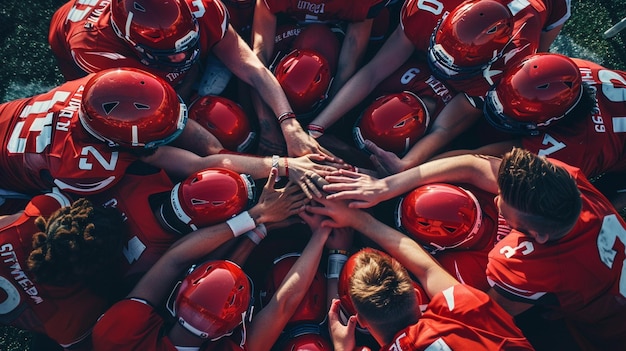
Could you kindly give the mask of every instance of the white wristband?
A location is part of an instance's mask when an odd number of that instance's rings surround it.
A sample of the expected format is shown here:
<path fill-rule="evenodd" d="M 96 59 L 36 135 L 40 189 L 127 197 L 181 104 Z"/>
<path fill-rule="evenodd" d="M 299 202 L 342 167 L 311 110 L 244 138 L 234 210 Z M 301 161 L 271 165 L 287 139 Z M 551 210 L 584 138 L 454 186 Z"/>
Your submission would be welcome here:
<path fill-rule="evenodd" d="M 226 221 L 226 223 L 232 231 L 235 237 L 237 237 L 250 230 L 255 229 L 256 225 L 253 219 L 246 210 L 238 215 Z"/>
<path fill-rule="evenodd" d="M 348 256 L 344 254 L 334 253 L 328 255 L 327 273 L 326 276 L 327 279 L 334 279 L 339 278 L 340 273 L 344 265 L 348 259 Z"/>
<path fill-rule="evenodd" d="M 246 237 L 247 237 L 253 242 L 257 245 L 267 236 L 267 232 L 266 228 L 264 224 L 259 224 L 257 227 L 245 233 Z"/>

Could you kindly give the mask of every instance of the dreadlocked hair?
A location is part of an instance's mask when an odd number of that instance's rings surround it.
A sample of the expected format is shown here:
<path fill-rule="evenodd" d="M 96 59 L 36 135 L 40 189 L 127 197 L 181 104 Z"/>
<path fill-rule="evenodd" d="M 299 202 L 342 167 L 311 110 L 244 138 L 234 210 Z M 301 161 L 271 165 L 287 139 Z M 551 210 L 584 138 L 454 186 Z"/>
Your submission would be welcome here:
<path fill-rule="evenodd" d="M 33 248 L 27 260 L 28 269 L 34 274 L 36 281 L 46 284 L 61 286 L 79 282 L 89 281 L 106 269 L 112 269 L 109 265 L 118 259 L 125 234 L 123 220 L 121 214 L 113 208 L 95 207 L 89 200 L 82 198 L 56 211 L 47 219 L 40 216 L 34 222 L 40 231 L 33 236 Z"/>

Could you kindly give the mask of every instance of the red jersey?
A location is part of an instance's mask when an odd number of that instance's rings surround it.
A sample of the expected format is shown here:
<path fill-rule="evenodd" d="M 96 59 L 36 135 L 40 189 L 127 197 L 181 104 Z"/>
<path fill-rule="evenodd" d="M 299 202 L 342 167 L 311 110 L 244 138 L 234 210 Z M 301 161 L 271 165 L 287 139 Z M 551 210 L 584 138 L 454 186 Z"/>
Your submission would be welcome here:
<path fill-rule="evenodd" d="M 539 244 L 515 229 L 499 242 L 490 253 L 487 268 L 487 276 L 491 285 L 498 291 L 514 299 L 543 304 L 560 312 L 579 334 L 600 349 L 613 349 L 611 345 L 626 345 L 626 286 L 622 275 L 625 261 L 626 225 L 609 201 L 591 185 L 578 168 L 568 166 L 556 160 L 551 160 L 554 164 L 565 167 L 576 180 L 582 199 L 582 211 L 576 224 L 566 236 L 554 242 Z"/>
<path fill-rule="evenodd" d="M 483 292 L 462 284 L 457 284 L 433 296 L 426 310 L 417 323 L 408 327 L 396 334 L 393 343 L 383 346 L 380 350 L 389 351 L 447 350 L 534 350 L 514 323 L 512 317 Z"/>
<path fill-rule="evenodd" d="M 64 191 L 82 194 L 91 194 L 107 189 L 121 178 L 129 164 L 138 158 L 126 152 L 121 152 L 109 147 L 86 132 L 80 123 L 78 115 L 84 87 L 90 76 L 61 85 L 47 93 L 6 103 L 0 105 L 0 136 L 2 143 L 0 154 L 0 183 L 5 189 L 31 194 L 57 187 Z"/>
<path fill-rule="evenodd" d="M 523 147 L 541 156 L 546 156 L 557 159 L 580 169 L 588 177 L 596 176 L 608 171 L 626 171 L 626 96 L 622 93 L 626 86 L 626 72 L 607 69 L 595 63 L 578 59 L 573 59 L 579 68 L 583 81 L 589 84 L 595 92 L 595 99 L 596 107 L 590 115 L 575 121 L 560 121 L 542 132 L 537 136 L 522 138 Z"/>
<path fill-rule="evenodd" d="M 431 71 L 426 62 L 412 55 L 404 64 L 388 77 L 381 82 L 372 92 L 371 97 L 374 99 L 383 95 L 405 91 L 411 91 L 422 99 L 426 98 L 434 102 L 435 106 L 434 112 L 431 117 L 431 124 L 439 113 L 454 96 L 455 92 L 444 83 L 431 74 Z"/>
<path fill-rule="evenodd" d="M 351 22 L 358 22 L 376 17 L 389 1 L 387 0 L 362 0 L 358 1 L 350 0 L 341 0 L 337 1 L 325 0 L 263 0 L 270 12 L 274 14 L 283 13 L 287 14 L 300 23 L 336 22 L 340 21 Z"/>
<path fill-rule="evenodd" d="M 458 92 L 464 92 L 472 96 L 484 96 L 491 86 L 497 83 L 506 67 L 513 65 L 524 57 L 537 51 L 542 31 L 547 31 L 563 23 L 570 15 L 570 5 L 569 0 L 497 0 L 509 8 L 513 16 L 513 39 L 503 50 L 500 57 L 485 69 L 482 76 L 477 76 L 472 79 L 458 80 L 448 80 L 447 83 Z M 400 23 L 405 34 L 415 47 L 418 52 L 423 54 L 427 52 L 433 31 L 443 16 L 455 9 L 463 1 L 457 0 L 442 2 L 438 0 L 407 0 L 401 10 Z"/>
<path fill-rule="evenodd" d="M 95 204 L 116 208 L 121 212 L 128 229 L 128 236 L 123 251 L 123 261 L 120 266 L 123 274 L 130 284 L 136 283 L 137 279 L 145 273 L 180 236 L 166 230 L 162 227 L 153 213 L 154 207 L 165 201 L 169 201 L 169 194 L 174 185 L 164 171 L 156 170 L 145 174 L 134 174 L 128 171 L 119 183 L 107 191 L 88 198 Z M 161 195 L 160 201 L 150 201 L 151 197 Z"/>
<path fill-rule="evenodd" d="M 141 299 L 130 298 L 117 302 L 104 314 L 94 327 L 92 338 L 94 346 L 94 351 L 133 351 L 137 350 L 148 351 L 178 351 L 166 334 L 165 328 L 165 321 L 149 303 Z M 245 347 L 235 340 L 241 336 L 236 332 L 230 337 L 221 338 L 215 342 L 207 341 L 198 351 L 224 351 L 228 350 L 245 351 Z"/>
<path fill-rule="evenodd" d="M 93 325 L 108 306 L 106 299 L 95 294 L 85 286 L 78 284 L 67 286 L 51 286 L 37 283 L 27 267 L 27 259 L 32 249 L 32 236 L 39 231 L 33 222 L 40 216 L 49 217 L 53 212 L 64 206 L 70 205 L 69 200 L 63 196 L 53 193 L 34 197 L 21 215 L 15 214 L 15 220 L 0 229 L 0 294 L 2 298 L 0 318 L 0 324 L 7 325 L 34 332 L 43 333 L 64 347 L 76 344 L 87 337 Z"/>
<path fill-rule="evenodd" d="M 72 0 L 62 6 L 52 17 L 48 39 L 52 50 L 57 59 L 62 73 L 69 80 L 110 68 L 125 67 L 133 67 L 147 71 L 163 78 L 174 86 L 183 80 L 185 72 L 175 72 L 154 68 L 143 62 L 134 49 L 122 39 L 117 36 L 110 24 L 110 0 L 100 0 L 87 2 L 82 0 Z M 199 23 L 200 58 L 203 62 L 213 46 L 223 38 L 228 28 L 228 12 L 222 3 L 218 0 L 187 0 L 188 5 Z"/>

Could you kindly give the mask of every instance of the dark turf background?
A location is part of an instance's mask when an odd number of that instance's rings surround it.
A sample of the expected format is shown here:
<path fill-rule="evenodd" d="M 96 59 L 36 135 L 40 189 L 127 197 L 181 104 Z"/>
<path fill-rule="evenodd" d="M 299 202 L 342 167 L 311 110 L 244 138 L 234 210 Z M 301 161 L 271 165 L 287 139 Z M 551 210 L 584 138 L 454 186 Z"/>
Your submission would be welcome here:
<path fill-rule="evenodd" d="M 60 0 L 37 0 L 25 1 L 3 0 L 0 4 L 0 55 L 1 59 L 0 78 L 0 102 L 7 101 L 44 92 L 61 83 L 62 79 L 48 46 L 47 33 L 50 18 L 55 10 L 66 1 Z M 626 70 L 626 30 L 611 39 L 603 39 L 602 33 L 626 16 L 626 3 L 622 0 L 572 0 L 572 17 L 566 24 L 562 33 L 552 47 L 552 51 L 592 60 L 614 69 Z M 30 334 L 8 327 L 0 327 L 0 351 L 28 351 L 31 338 Z M 3 297 L 0 293 L 0 302 Z"/>

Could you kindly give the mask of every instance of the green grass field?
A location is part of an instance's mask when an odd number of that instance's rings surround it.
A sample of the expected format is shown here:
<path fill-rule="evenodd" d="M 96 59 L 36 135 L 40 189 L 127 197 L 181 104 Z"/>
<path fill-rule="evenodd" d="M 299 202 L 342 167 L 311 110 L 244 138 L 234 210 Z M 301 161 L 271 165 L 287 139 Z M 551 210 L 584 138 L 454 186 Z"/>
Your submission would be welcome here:
<path fill-rule="evenodd" d="M 50 18 L 55 10 L 66 1 L 60 0 L 43 0 L 19 1 L 3 0 L 0 6 L 0 50 L 2 58 L 0 72 L 0 102 L 7 101 L 44 92 L 62 82 L 62 78 L 49 49 L 47 41 L 47 32 Z M 552 51 L 592 60 L 614 69 L 626 70 L 626 30 L 613 38 L 604 40 L 602 36 L 603 32 L 626 16 L 626 7 L 623 0 L 572 0 L 572 17 L 566 24 L 564 30 L 552 47 Z M 22 351 L 29 350 L 30 334 L 12 328 L 0 327 L 0 351 Z"/>

